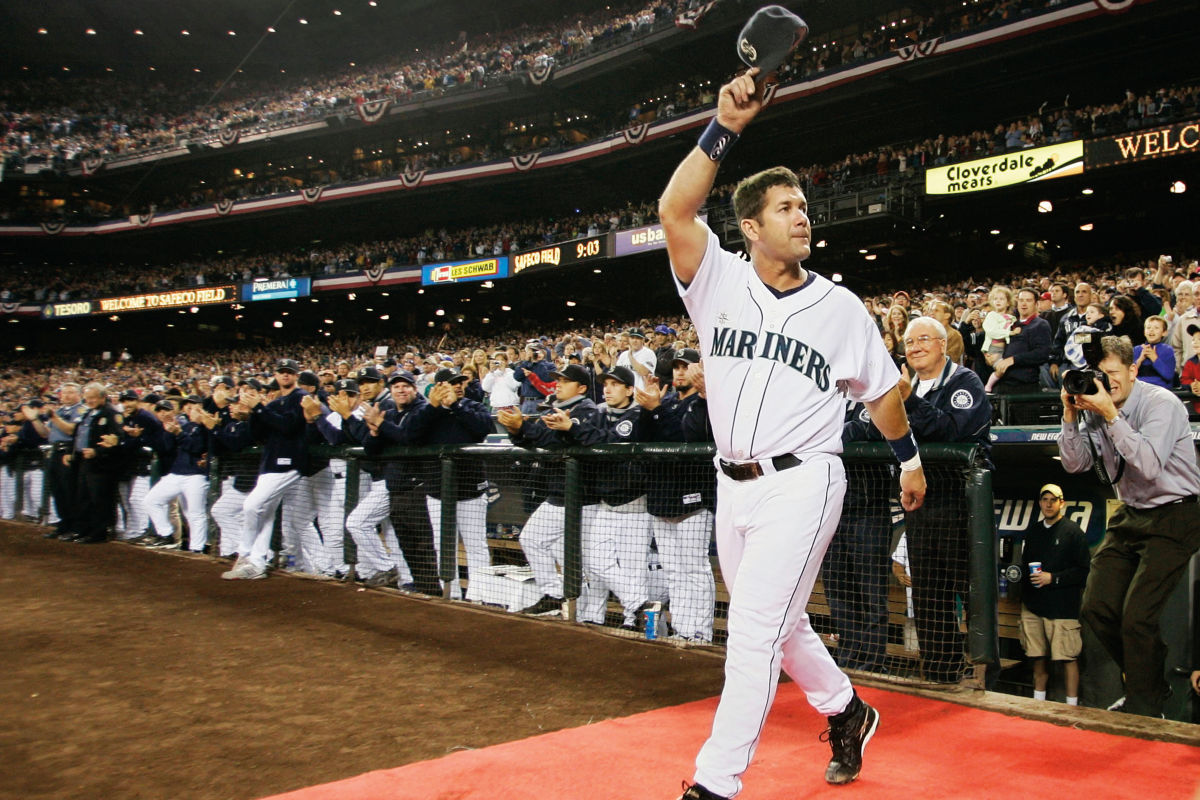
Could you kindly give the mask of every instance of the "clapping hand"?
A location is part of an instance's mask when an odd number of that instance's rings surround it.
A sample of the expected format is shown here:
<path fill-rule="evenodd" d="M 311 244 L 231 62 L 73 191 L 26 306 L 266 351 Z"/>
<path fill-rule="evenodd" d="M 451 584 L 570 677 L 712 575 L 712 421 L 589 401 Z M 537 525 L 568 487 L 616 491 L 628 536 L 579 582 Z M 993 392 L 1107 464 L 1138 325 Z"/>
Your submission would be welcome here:
<path fill-rule="evenodd" d="M 521 429 L 524 421 L 524 416 L 518 408 L 514 407 L 501 407 L 497 413 L 497 419 L 509 432 L 515 434 Z"/>
<path fill-rule="evenodd" d="M 541 418 L 546 427 L 553 430 L 562 431 L 568 430 L 572 427 L 573 422 L 568 412 L 560 409 L 546 413 Z"/>
<path fill-rule="evenodd" d="M 667 392 L 666 388 L 661 386 L 657 377 L 650 377 L 645 380 L 645 388 L 635 388 L 634 396 L 636 404 L 648 411 L 652 411 L 658 408 Z"/>

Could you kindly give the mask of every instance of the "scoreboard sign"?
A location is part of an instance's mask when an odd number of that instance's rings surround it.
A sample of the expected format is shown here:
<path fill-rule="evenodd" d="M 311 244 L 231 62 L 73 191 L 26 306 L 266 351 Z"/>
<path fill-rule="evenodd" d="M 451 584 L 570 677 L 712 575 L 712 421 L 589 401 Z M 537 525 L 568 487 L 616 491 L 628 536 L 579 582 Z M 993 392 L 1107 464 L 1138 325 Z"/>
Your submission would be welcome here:
<path fill-rule="evenodd" d="M 509 257 L 503 256 L 495 258 L 443 263 L 427 265 L 422 268 L 422 286 L 487 280 L 495 278 L 505 278 L 509 276 Z"/>
<path fill-rule="evenodd" d="M 512 256 L 512 275 L 542 271 L 583 262 L 607 258 L 609 254 L 609 235 L 589 237 L 552 245 L 544 248 L 522 252 Z"/>
<path fill-rule="evenodd" d="M 45 318 L 59 318 L 92 314 L 107 314 L 168 309 L 204 305 L 235 303 L 238 298 L 237 285 L 210 286 L 137 295 L 131 295 L 103 298 L 98 300 L 69 303 L 47 304 L 42 311 Z"/>

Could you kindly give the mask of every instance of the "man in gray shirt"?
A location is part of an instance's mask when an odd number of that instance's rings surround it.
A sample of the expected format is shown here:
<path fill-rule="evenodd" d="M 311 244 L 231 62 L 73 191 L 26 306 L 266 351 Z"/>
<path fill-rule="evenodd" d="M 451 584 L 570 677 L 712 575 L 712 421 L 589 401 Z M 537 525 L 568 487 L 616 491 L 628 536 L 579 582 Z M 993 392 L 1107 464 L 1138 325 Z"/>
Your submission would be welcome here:
<path fill-rule="evenodd" d="M 1121 503 L 1112 514 L 1104 540 L 1094 554 L 1081 610 L 1081 620 L 1096 636 L 1124 672 L 1125 697 L 1110 709 L 1160 717 L 1167 688 L 1164 674 L 1166 650 L 1160 631 L 1160 618 L 1167 599 L 1177 585 L 1192 555 L 1200 548 L 1199 524 L 1200 472 L 1184 405 L 1169 391 L 1137 380 L 1129 340 L 1108 335 L 1101 340 L 1103 357 L 1098 366 L 1110 382 L 1107 391 L 1097 379 L 1095 394 L 1072 395 L 1062 390 L 1063 424 L 1059 444 L 1062 466 L 1073 474 L 1094 468 L 1101 478 L 1111 483 Z"/>

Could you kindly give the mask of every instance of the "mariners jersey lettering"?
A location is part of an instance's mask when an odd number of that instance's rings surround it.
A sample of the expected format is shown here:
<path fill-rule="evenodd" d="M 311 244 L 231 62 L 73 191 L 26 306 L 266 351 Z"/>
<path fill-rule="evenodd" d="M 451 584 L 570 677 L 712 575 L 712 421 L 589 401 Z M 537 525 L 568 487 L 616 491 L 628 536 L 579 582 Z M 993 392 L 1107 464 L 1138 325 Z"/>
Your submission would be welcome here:
<path fill-rule="evenodd" d="M 845 404 L 842 394 L 857 402 L 877 400 L 895 386 L 900 373 L 884 347 L 877 327 L 854 294 L 811 271 L 804 287 L 779 299 L 758 278 L 752 265 L 721 248 L 717 236 L 710 231 L 706 253 L 690 285 L 675 283 L 699 334 L 704 363 L 709 413 L 717 448 L 723 458 L 737 460 L 764 459 L 788 453 L 840 453 Z"/>

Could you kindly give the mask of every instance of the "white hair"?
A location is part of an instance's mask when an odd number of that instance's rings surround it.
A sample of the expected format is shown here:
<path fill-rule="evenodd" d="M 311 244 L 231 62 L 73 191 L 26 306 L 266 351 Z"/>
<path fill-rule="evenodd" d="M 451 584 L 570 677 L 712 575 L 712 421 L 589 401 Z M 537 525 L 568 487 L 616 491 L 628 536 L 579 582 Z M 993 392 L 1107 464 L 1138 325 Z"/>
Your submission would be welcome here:
<path fill-rule="evenodd" d="M 1174 290 L 1177 294 L 1182 288 L 1195 293 L 1196 289 L 1196 285 L 1193 281 L 1187 280 L 1183 280 L 1174 286 Z"/>
<path fill-rule="evenodd" d="M 947 330 L 941 322 L 932 317 L 926 316 L 921 316 L 911 321 L 906 328 L 903 337 L 907 339 L 913 327 L 922 324 L 926 324 L 932 327 L 935 331 L 937 337 L 944 340 L 948 338 Z"/>

